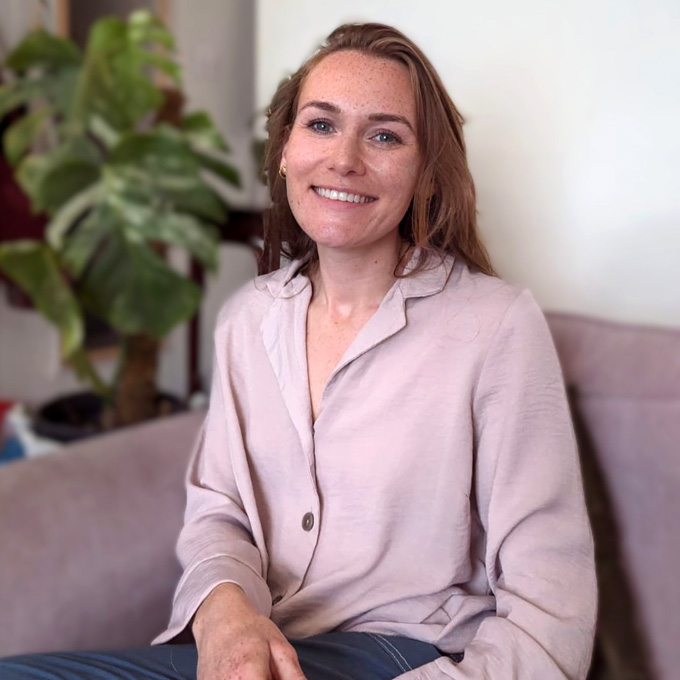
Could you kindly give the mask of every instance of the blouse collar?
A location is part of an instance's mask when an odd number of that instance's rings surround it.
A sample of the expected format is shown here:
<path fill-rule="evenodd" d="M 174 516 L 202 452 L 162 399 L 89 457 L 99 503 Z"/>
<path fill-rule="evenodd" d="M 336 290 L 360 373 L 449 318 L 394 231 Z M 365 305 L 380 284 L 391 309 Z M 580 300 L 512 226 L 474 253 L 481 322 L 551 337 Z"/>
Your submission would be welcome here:
<path fill-rule="evenodd" d="M 415 274 L 404 276 L 398 280 L 404 298 L 424 297 L 438 293 L 444 288 L 453 267 L 455 259 L 452 255 L 442 255 L 435 253 L 425 254 L 425 263 L 423 268 Z M 303 291 L 310 283 L 310 279 L 299 270 L 310 260 L 308 256 L 300 259 L 292 260 L 268 276 L 266 284 L 268 290 L 274 298 L 291 298 Z M 421 250 L 415 249 L 405 268 L 405 274 L 414 269 L 419 261 Z"/>

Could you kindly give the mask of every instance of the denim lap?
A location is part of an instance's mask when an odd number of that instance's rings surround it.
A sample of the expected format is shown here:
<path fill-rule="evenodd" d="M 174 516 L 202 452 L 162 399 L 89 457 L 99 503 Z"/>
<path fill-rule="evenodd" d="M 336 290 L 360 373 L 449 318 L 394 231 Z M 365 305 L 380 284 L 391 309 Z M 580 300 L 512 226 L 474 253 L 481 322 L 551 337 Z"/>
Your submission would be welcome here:
<path fill-rule="evenodd" d="M 111 652 L 73 652 L 16 656 L 0 660 L 0 679 L 5 680 L 196 680 L 197 651 L 194 644 L 167 645 Z M 328 633 L 290 642 L 297 651 L 300 663 L 307 680 L 389 680 L 439 657 L 440 653 L 430 644 L 396 636 L 352 632 L 346 633 Z"/>

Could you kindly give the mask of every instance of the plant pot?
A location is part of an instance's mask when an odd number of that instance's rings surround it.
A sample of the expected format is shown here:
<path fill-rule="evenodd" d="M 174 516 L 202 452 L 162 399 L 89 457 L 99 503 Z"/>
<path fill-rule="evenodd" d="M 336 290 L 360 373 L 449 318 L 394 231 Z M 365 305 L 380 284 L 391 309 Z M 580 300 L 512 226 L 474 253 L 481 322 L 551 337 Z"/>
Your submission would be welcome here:
<path fill-rule="evenodd" d="M 64 443 L 75 441 L 103 433 L 105 429 L 102 424 L 103 399 L 93 392 L 81 392 L 57 398 L 45 404 L 37 411 L 33 423 L 33 429 L 39 436 Z M 159 393 L 156 398 L 157 408 L 159 416 L 169 415 L 187 410 L 186 404 L 176 396 L 165 393 Z"/>

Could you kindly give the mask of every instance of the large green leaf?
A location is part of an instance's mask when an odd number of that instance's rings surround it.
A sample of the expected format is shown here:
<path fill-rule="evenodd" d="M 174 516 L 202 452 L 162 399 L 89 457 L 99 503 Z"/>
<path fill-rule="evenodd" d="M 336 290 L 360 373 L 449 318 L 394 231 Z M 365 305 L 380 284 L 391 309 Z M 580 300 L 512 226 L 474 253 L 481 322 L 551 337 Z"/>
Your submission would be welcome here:
<path fill-rule="evenodd" d="M 133 201 L 120 200 L 115 203 L 121 225 L 128 240 L 132 242 L 162 242 L 185 249 L 208 269 L 216 270 L 218 262 L 217 255 L 219 244 L 219 232 L 216 228 L 201 221 L 190 215 L 176 212 L 170 209 L 153 209 L 144 204 Z"/>
<path fill-rule="evenodd" d="M 112 165 L 127 164 L 135 164 L 157 173 L 176 175 L 195 174 L 199 168 L 197 160 L 188 143 L 176 132 L 167 126 L 160 126 L 151 132 L 129 132 L 122 135 L 118 144 L 111 152 L 108 163 Z"/>
<path fill-rule="evenodd" d="M 73 161 L 63 163 L 59 167 L 51 169 L 43 178 L 36 197 L 41 210 L 44 210 L 50 214 L 54 214 L 73 199 L 77 195 L 96 183 L 100 178 L 100 172 L 98 167 L 82 162 Z"/>
<path fill-rule="evenodd" d="M 122 135 L 119 143 L 111 152 L 106 172 L 117 192 L 128 199 L 170 205 L 180 212 L 187 212 L 221 224 L 226 218 L 226 204 L 201 176 L 199 158 L 179 132 L 161 125 L 156 130 L 144 133 L 129 133 Z"/>
<path fill-rule="evenodd" d="M 139 230 L 148 240 L 168 243 L 185 249 L 207 268 L 213 271 L 217 269 L 218 262 L 219 234 L 217 229 L 208 226 L 191 216 L 174 212 L 166 211 L 156 215 L 154 219 L 147 221 L 143 229 Z"/>
<path fill-rule="evenodd" d="M 78 68 L 66 67 L 55 73 L 36 77 L 26 77 L 0 86 L 0 117 L 22 106 L 26 106 L 32 102 L 48 102 L 55 106 L 60 114 L 65 114 L 70 109 L 75 90 Z"/>
<path fill-rule="evenodd" d="M 114 233 L 88 268 L 82 280 L 82 299 L 91 311 L 105 320 L 115 329 L 124 334 L 145 333 L 161 339 L 178 324 L 190 318 L 198 308 L 201 292 L 199 287 L 179 275 L 146 245 L 130 242 L 120 233 Z"/>
<path fill-rule="evenodd" d="M 105 187 L 103 182 L 96 182 L 71 197 L 56 213 L 46 228 L 46 240 L 55 250 L 60 251 L 63 245 L 65 235 L 83 215 L 86 212 L 101 202 L 104 196 Z"/>
<path fill-rule="evenodd" d="M 178 64 L 174 61 L 155 52 L 144 50 L 140 50 L 138 54 L 139 61 L 142 66 L 151 66 L 164 73 L 177 85 L 181 85 L 181 70 Z"/>
<path fill-rule="evenodd" d="M 57 327 L 62 339 L 62 351 L 65 358 L 71 355 L 82 345 L 83 335 L 83 320 L 79 305 L 70 287 L 61 274 L 54 253 L 44 243 L 33 241 L 16 241 L 0 245 L 0 269 L 29 295 L 33 303 L 49 321 Z"/>
<path fill-rule="evenodd" d="M 162 90 L 153 82 L 152 71 L 157 68 L 179 82 L 179 69 L 175 63 L 157 51 L 159 47 L 173 47 L 171 36 L 154 17 L 147 12 L 148 18 L 134 12 L 127 25 L 116 17 L 106 17 L 97 21 L 91 30 L 85 55 L 85 60 L 72 115 L 79 120 L 87 120 L 92 113 L 100 114 L 115 128 L 122 131 L 135 125 L 144 114 L 158 109 L 163 103 Z"/>
<path fill-rule="evenodd" d="M 16 71 L 25 71 L 37 67 L 52 70 L 66 66 L 72 66 L 79 65 L 82 60 L 82 56 L 77 46 L 70 40 L 57 37 L 43 30 L 37 30 L 30 33 L 8 56 L 5 62 L 6 67 Z"/>
<path fill-rule="evenodd" d="M 75 195 L 98 180 L 100 176 L 101 154 L 95 144 L 85 137 L 77 137 L 69 140 L 48 154 L 30 154 L 18 166 L 16 176 L 21 187 L 31 199 L 33 209 L 37 212 L 46 211 L 53 214 Z"/>
<path fill-rule="evenodd" d="M 5 84 L 0 86 L 0 117 L 4 117 L 8 113 L 31 102 L 35 98 L 44 94 L 43 84 L 39 79 L 33 80 L 19 80 Z"/>
<path fill-rule="evenodd" d="M 36 206 L 34 197 L 38 189 L 38 187 L 46 171 L 49 162 L 46 156 L 38 154 L 29 154 L 20 163 L 15 172 L 15 178 L 22 189 L 31 200 L 32 208 L 35 212 L 39 212 L 40 208 Z"/>
<path fill-rule="evenodd" d="M 128 20 L 128 33 L 130 41 L 138 45 L 143 44 L 155 44 L 163 47 L 168 50 L 174 50 L 175 46 L 175 42 L 172 34 L 167 31 L 163 24 L 157 16 L 148 10 L 140 9 L 131 13 Z"/>
<path fill-rule="evenodd" d="M 112 128 L 104 118 L 97 114 L 93 114 L 89 117 L 88 124 L 88 131 L 100 141 L 107 150 L 109 150 L 117 145 L 120 139 L 120 135 L 116 130 Z"/>
<path fill-rule="evenodd" d="M 181 213 L 187 213 L 216 224 L 220 225 L 226 222 L 228 214 L 228 209 L 226 204 L 222 198 L 211 188 L 204 183 L 200 183 L 193 190 L 169 192 L 169 200 L 175 210 Z"/>
<path fill-rule="evenodd" d="M 204 169 L 217 176 L 228 183 L 236 187 L 241 187 L 239 174 L 231 165 L 212 153 L 208 154 L 194 149 L 196 157 L 200 164 Z"/>
<path fill-rule="evenodd" d="M 59 70 L 59 71 L 44 78 L 44 92 L 50 102 L 56 107 L 61 117 L 66 118 L 70 115 L 72 110 L 79 78 L 82 69 L 80 67 L 66 67 Z"/>
<path fill-rule="evenodd" d="M 96 21 L 92 26 L 89 32 L 85 52 L 85 56 L 86 60 L 94 55 L 101 56 L 117 52 L 124 46 L 127 41 L 127 29 L 124 21 L 118 17 L 112 16 L 105 16 Z"/>
<path fill-rule="evenodd" d="M 118 131 L 132 128 L 143 115 L 158 108 L 162 103 L 163 97 L 159 89 L 141 73 L 139 67 L 128 60 L 125 55 L 116 54 L 112 56 L 93 55 L 89 57 L 80 79 L 72 113 L 74 119 L 85 122 L 93 113 L 101 116 Z"/>
<path fill-rule="evenodd" d="M 9 127 L 6 131 L 3 138 L 4 151 L 8 161 L 12 165 L 16 165 L 23 155 L 28 151 L 31 146 L 44 130 L 46 122 L 53 111 L 47 107 L 33 112 L 23 116 Z"/>
<path fill-rule="evenodd" d="M 77 279 L 82 275 L 85 268 L 97 251 L 104 238 L 111 234 L 118 224 L 114 214 L 106 204 L 102 204 L 92 211 L 83 219 L 77 225 L 66 237 L 61 252 L 61 261 L 72 276 Z"/>
<path fill-rule="evenodd" d="M 202 147 L 225 152 L 229 151 L 228 145 L 208 114 L 204 111 L 197 111 L 185 116 L 182 121 L 182 130 L 190 143 Z"/>
<path fill-rule="evenodd" d="M 119 200 L 145 204 L 155 208 L 164 207 L 191 214 L 221 225 L 227 219 L 227 207 L 222 198 L 202 180 L 198 173 L 183 175 L 168 175 L 154 172 L 132 164 L 128 165 L 117 165 L 104 168 L 108 199 L 114 203 Z"/>

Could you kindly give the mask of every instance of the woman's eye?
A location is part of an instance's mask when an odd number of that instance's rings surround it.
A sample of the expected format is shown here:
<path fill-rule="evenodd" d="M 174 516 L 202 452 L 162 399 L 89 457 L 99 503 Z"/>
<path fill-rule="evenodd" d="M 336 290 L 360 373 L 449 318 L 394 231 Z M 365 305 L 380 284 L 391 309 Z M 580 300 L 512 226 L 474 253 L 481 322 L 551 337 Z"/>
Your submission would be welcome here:
<path fill-rule="evenodd" d="M 326 121 L 313 121 L 307 126 L 315 132 L 328 133 L 332 131 L 332 126 Z"/>
<path fill-rule="evenodd" d="M 401 141 L 395 134 L 387 132 L 379 132 L 373 137 L 379 142 L 389 144 L 393 144 L 398 143 Z"/>

